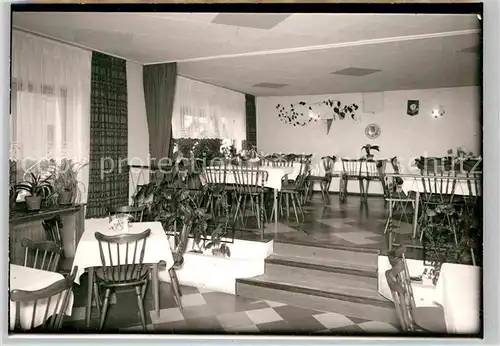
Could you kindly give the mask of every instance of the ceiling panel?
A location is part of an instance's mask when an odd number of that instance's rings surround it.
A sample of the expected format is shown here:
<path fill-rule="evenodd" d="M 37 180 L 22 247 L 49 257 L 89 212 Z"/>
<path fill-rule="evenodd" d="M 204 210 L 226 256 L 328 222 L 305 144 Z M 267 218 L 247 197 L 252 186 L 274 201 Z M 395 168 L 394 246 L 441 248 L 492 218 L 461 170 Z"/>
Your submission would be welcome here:
<path fill-rule="evenodd" d="M 462 30 L 479 29 L 480 20 L 474 15 L 450 15 L 334 14 L 293 14 L 285 18 L 286 13 L 275 19 L 276 25 L 268 30 L 270 23 L 258 22 L 259 28 L 247 28 L 251 15 L 233 15 L 231 25 L 212 23 L 218 13 L 46 13 L 23 13 L 14 13 L 13 26 L 145 64 L 178 61 L 178 70 L 181 75 L 231 89 L 261 95 L 289 95 L 376 91 L 470 85 L 478 83 L 478 54 L 479 34 L 467 35 Z M 333 75 L 332 72 L 348 68 L 361 68 L 382 70 L 376 73 L 361 77 Z M 417 39 L 411 39 L 413 35 L 438 34 L 459 30 L 458 36 Z M 281 88 L 253 87 L 260 83 L 287 84 Z M 345 47 L 328 48 L 323 46 L 348 42 Z M 369 41 L 383 38 L 394 39 L 394 42 Z M 283 49 L 305 50 L 278 54 Z M 311 46 L 322 46 L 317 50 L 310 50 Z M 211 60 L 186 61 L 199 58 Z"/>

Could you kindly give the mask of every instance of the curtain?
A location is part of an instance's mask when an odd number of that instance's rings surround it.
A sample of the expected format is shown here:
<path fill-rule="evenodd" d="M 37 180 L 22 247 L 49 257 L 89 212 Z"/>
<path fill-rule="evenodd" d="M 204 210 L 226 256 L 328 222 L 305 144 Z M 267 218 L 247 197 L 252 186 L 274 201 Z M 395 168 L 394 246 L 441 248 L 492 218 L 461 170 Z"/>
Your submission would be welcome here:
<path fill-rule="evenodd" d="M 66 158 L 82 164 L 87 163 L 89 155 L 90 89 L 91 52 L 15 30 L 12 31 L 12 71 L 10 130 L 10 160 L 17 161 L 18 180 L 22 179 L 24 171 L 35 171 L 40 162 L 52 159 L 57 161 Z M 87 199 L 88 166 L 79 171 L 80 189 L 80 202 L 85 203 Z"/>
<path fill-rule="evenodd" d="M 219 138 L 228 140 L 238 143 L 245 139 L 245 98 L 244 94 L 179 76 L 177 81 L 177 85 L 172 120 L 173 134 L 174 138 Z"/>
<path fill-rule="evenodd" d="M 170 157 L 171 149 L 172 125 L 172 112 L 174 101 L 176 87 L 177 71 L 177 63 L 168 63 L 166 64 L 148 65 L 143 67 L 143 80 L 144 94 L 149 133 L 150 151 L 152 161 L 157 163 L 163 158 Z"/>
<path fill-rule="evenodd" d="M 86 218 L 98 218 L 106 216 L 109 208 L 129 205 L 128 138 L 128 101 L 127 94 L 126 61 L 97 52 L 92 52 L 91 94 L 90 147 L 90 176 L 89 191 Z"/>
<path fill-rule="evenodd" d="M 256 120 L 256 115 L 255 96 L 246 94 L 245 97 L 246 133 L 246 141 L 247 145 L 257 146 Z"/>

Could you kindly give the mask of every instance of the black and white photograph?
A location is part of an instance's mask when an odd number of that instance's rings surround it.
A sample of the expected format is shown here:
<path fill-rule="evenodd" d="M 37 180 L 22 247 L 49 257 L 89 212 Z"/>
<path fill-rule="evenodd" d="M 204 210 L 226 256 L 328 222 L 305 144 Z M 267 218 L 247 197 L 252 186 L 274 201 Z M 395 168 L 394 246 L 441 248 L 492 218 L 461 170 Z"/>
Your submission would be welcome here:
<path fill-rule="evenodd" d="M 479 338 L 483 337 L 483 48 L 483 9 L 481 3 L 441 7 L 368 6 L 288 5 L 199 4 L 195 6 L 147 4 L 15 4 L 11 4 L 9 151 L 9 207 L 8 324 L 11 337 L 40 333 L 64 335 L 248 336 L 375 337 L 434 337 Z"/>

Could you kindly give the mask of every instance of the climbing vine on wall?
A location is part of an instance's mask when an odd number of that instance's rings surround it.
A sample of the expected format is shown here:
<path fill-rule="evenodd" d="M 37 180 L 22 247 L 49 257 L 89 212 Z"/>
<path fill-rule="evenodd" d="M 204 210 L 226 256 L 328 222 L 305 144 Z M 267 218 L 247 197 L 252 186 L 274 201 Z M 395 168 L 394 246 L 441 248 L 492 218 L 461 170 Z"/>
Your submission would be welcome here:
<path fill-rule="evenodd" d="M 339 101 L 330 99 L 313 103 L 307 103 L 303 101 L 293 104 L 288 107 L 284 105 L 279 104 L 275 107 L 278 111 L 278 116 L 282 122 L 295 126 L 304 126 L 313 121 L 330 119 L 337 120 L 337 119 L 342 120 L 348 117 L 355 120 L 356 116 L 355 111 L 358 110 L 359 106 L 355 104 L 344 105 Z M 323 118 L 316 116 L 314 111 L 313 106 L 327 106 L 331 108 L 331 117 Z M 312 111 L 313 116 L 310 115 Z"/>

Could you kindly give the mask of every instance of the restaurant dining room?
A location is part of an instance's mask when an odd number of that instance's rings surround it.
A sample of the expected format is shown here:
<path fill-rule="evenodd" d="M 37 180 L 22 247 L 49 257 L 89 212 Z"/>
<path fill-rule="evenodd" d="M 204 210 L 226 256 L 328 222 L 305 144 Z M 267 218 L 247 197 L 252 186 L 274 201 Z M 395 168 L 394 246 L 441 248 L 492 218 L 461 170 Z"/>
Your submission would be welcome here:
<path fill-rule="evenodd" d="M 482 95 L 482 8 L 428 14 L 412 11 L 365 13 L 278 10 L 242 12 L 208 5 L 185 11 L 136 7 L 91 12 L 80 5 L 51 7 L 12 4 L 9 190 L 9 331 L 14 336 L 28 333 L 89 334 L 168 334 L 362 336 L 446 336 L 479 337 L 482 333 L 483 197 Z"/>

